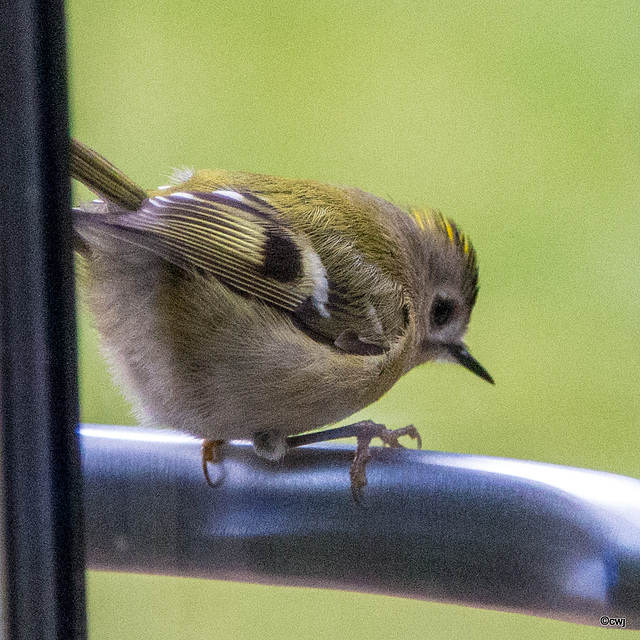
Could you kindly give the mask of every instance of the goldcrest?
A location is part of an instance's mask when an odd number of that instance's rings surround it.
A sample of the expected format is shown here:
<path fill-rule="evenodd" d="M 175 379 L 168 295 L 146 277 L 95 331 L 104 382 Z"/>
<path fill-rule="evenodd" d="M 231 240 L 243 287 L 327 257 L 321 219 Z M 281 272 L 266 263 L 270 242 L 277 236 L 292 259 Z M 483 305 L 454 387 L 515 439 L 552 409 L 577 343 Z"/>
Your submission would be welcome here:
<path fill-rule="evenodd" d="M 117 379 L 136 407 L 143 423 L 186 431 L 212 442 L 249 437 L 259 454 L 277 460 L 292 446 L 349 435 L 358 435 L 358 452 L 351 470 L 352 488 L 357 495 L 366 483 L 365 467 L 370 438 L 378 436 L 388 445 L 398 446 L 398 435 L 418 436 L 413 426 L 392 432 L 370 422 L 308 435 L 296 435 L 340 421 L 380 398 L 401 376 L 422 363 L 435 360 L 458 363 L 492 384 L 492 377 L 470 354 L 463 341 L 478 291 L 478 270 L 474 248 L 453 222 L 434 210 L 404 209 L 359 189 L 311 181 L 221 170 L 177 171 L 172 185 L 146 192 L 94 151 L 74 139 L 72 143 L 72 174 L 101 198 L 73 209 L 76 249 L 82 258 L 86 298 Z"/>

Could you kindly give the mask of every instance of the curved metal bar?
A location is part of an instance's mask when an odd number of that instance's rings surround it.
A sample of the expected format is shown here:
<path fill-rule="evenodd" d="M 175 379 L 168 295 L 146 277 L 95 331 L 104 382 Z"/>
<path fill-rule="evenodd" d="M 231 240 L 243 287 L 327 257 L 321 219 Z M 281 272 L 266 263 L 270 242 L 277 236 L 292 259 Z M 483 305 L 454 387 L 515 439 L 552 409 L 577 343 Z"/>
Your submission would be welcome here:
<path fill-rule="evenodd" d="M 353 502 L 348 471 L 354 447 L 334 445 L 311 446 L 290 451 L 280 464 L 258 458 L 248 443 L 235 442 L 223 447 L 224 460 L 211 468 L 212 478 L 218 473 L 219 485 L 211 489 L 202 476 L 199 439 L 171 431 L 85 425 L 81 431 L 85 488 L 86 543 L 89 569 L 192 576 L 270 584 L 310 586 L 378 593 L 518 612 L 599 626 L 601 616 L 624 617 L 627 628 L 640 628 L 640 480 L 606 473 L 525 461 L 424 451 L 375 449 L 368 467 L 369 484 L 362 503 Z"/>

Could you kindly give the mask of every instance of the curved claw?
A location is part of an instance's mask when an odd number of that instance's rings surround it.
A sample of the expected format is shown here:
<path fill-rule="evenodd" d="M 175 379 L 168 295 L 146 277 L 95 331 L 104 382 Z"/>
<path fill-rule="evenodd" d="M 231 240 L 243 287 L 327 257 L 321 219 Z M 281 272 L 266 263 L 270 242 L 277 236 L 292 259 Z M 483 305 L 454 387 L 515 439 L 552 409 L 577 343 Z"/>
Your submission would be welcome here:
<path fill-rule="evenodd" d="M 205 439 L 202 443 L 201 451 L 202 455 L 202 468 L 205 479 L 207 483 L 210 487 L 214 488 L 220 484 L 224 478 L 224 471 L 222 469 L 214 483 L 211 479 L 208 468 L 208 463 L 220 463 L 222 459 L 221 451 L 224 441 L 222 440 L 211 440 Z"/>

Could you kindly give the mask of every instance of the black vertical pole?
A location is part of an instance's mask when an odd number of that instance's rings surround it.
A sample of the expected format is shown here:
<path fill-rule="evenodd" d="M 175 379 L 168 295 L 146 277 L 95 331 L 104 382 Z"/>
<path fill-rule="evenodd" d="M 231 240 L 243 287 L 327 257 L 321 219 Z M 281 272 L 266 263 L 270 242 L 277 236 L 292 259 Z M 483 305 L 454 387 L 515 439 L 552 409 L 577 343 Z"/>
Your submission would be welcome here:
<path fill-rule="evenodd" d="M 9 639 L 78 639 L 86 637 L 79 453 L 76 433 L 77 411 L 75 324 L 68 159 L 68 130 L 66 92 L 65 27 L 62 0 L 0 0 L 1 13 L 0 30 L 0 265 L 1 362 L 0 399 L 1 452 L 0 457 L 0 491 L 2 527 L 2 562 L 4 631 Z"/>

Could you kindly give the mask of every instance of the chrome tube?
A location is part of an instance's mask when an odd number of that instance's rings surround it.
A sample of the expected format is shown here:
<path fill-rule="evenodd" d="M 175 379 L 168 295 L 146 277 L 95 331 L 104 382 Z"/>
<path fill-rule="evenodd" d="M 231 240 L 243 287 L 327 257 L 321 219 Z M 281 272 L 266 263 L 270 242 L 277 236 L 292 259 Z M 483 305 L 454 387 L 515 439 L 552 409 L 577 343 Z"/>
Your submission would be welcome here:
<path fill-rule="evenodd" d="M 171 431 L 85 425 L 81 436 L 85 485 L 86 540 L 89 569 L 202 577 L 267 584 L 308 586 L 369 592 L 510 611 L 600 626 L 602 618 L 625 618 L 626 628 L 640 628 L 640 481 L 607 473 L 518 460 L 411 450 L 374 449 L 363 502 L 356 504 L 351 495 L 348 471 L 354 447 L 336 445 L 309 446 L 290 451 L 280 464 L 258 458 L 248 443 L 235 442 L 223 447 L 223 461 L 209 468 L 219 481 L 215 489 L 207 485 L 202 474 L 199 439 Z"/>

